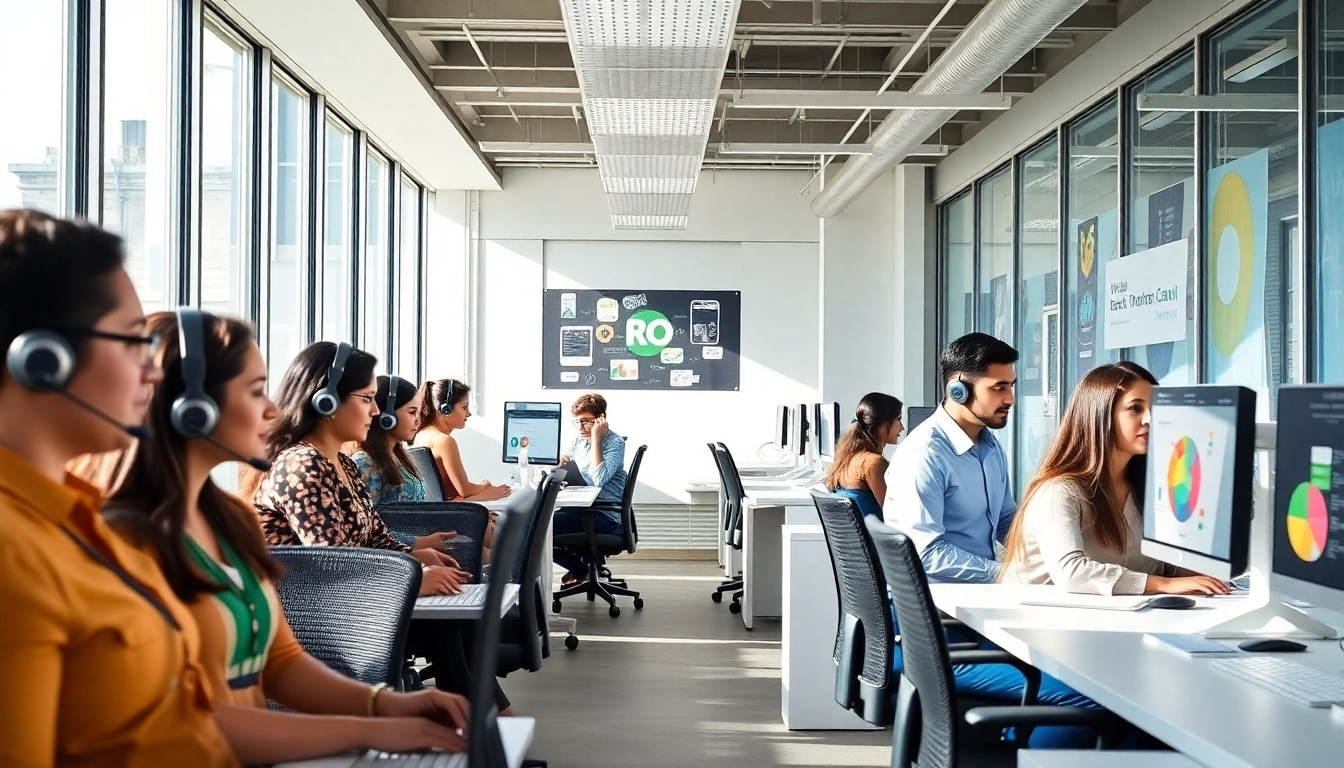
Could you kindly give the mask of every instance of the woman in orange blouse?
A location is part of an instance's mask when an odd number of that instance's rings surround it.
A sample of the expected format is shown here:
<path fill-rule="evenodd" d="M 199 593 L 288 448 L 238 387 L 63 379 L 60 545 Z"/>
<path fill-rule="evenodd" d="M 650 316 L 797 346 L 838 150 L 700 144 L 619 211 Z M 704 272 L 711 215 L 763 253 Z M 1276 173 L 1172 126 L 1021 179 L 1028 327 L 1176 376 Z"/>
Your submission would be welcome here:
<path fill-rule="evenodd" d="M 154 552 L 177 596 L 189 605 L 202 633 L 202 661 L 221 702 L 219 720 L 238 724 L 234 750 L 248 763 L 272 763 L 312 758 L 357 748 L 402 751 L 434 748 L 460 751 L 463 742 L 454 729 L 465 726 L 466 702 L 462 697 L 433 689 L 405 695 L 366 686 L 332 671 L 303 651 L 289 629 L 273 586 L 280 568 L 269 556 L 253 512 L 213 483 L 209 472 L 237 456 L 260 456 L 278 411 L 266 394 L 266 366 L 247 324 L 185 309 L 155 314 L 149 319 L 149 330 L 164 340 L 158 361 L 166 376 L 150 400 L 148 421 L 157 438 L 128 452 L 129 465 L 107 505 L 108 521 L 131 540 Z M 271 711 L 265 700 L 273 700 L 300 714 Z M 182 340 L 198 365 L 183 366 Z M 189 373 L 200 386 L 186 382 Z"/>
<path fill-rule="evenodd" d="M 97 490 L 64 473 L 65 464 L 79 455 L 125 448 L 132 442 L 127 426 L 143 422 L 151 386 L 161 378 L 139 300 L 124 267 L 121 240 L 91 225 L 55 219 L 32 211 L 0 212 L 0 349 L 8 350 L 0 376 L 0 602 L 4 612 L 0 644 L 0 764 L 11 768 L 82 767 L 237 766 L 237 761 L 213 719 L 212 689 L 201 663 L 196 623 L 171 589 L 152 556 L 135 549 L 102 521 Z"/>

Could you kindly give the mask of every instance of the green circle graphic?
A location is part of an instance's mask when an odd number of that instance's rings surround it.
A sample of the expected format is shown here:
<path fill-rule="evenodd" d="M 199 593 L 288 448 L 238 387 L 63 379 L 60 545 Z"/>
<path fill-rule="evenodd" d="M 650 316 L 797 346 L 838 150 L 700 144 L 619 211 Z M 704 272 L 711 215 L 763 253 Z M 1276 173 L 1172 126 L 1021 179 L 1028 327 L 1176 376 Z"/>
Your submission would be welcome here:
<path fill-rule="evenodd" d="M 650 357 L 659 355 L 662 349 L 668 346 L 674 338 L 675 332 L 670 322 L 665 315 L 654 310 L 643 309 L 634 313 L 627 319 L 625 338 L 627 348 L 631 354 L 642 357 Z"/>

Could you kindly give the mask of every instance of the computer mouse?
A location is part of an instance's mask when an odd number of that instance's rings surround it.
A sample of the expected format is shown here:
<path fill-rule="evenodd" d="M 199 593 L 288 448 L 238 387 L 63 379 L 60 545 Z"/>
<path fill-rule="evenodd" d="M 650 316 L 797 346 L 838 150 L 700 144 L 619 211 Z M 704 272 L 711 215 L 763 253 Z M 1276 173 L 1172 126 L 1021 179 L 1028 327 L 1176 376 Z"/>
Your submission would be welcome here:
<path fill-rule="evenodd" d="M 1245 640 L 1237 646 L 1243 650 L 1251 652 L 1301 652 L 1307 649 L 1307 645 L 1289 640 L 1276 638 Z"/>
<path fill-rule="evenodd" d="M 1176 595 L 1161 595 L 1152 598 L 1147 602 L 1148 607 L 1162 609 L 1186 609 L 1194 607 L 1196 603 L 1192 598 Z"/>

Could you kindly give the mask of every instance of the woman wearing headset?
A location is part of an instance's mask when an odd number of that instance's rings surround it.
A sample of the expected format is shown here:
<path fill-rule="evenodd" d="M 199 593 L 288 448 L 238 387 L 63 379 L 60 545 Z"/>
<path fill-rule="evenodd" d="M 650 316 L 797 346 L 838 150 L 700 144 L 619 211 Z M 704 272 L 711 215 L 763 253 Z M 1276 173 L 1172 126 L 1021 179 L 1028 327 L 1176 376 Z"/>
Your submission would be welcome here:
<path fill-rule="evenodd" d="M 6 351 L 0 380 L 0 606 L 4 607 L 4 629 L 0 633 L 0 731 L 0 766 L 236 766 L 236 760 L 212 716 L 214 701 L 200 657 L 200 638 L 190 613 L 176 597 L 153 557 L 134 548 L 102 521 L 98 491 L 63 472 L 65 464 L 80 455 L 127 448 L 144 418 L 151 386 L 162 378 L 152 356 L 157 339 L 149 334 L 140 301 L 124 268 L 121 239 L 89 224 L 55 219 L 34 211 L 0 211 L 0 348 Z"/>
<path fill-rule="evenodd" d="M 266 473 L 251 472 L 244 484 L 244 498 L 250 498 L 258 513 L 266 539 L 272 545 L 319 545 L 367 547 L 407 552 L 427 566 L 420 593 L 424 595 L 456 593 L 466 578 L 449 556 L 416 540 L 419 549 L 395 539 L 371 504 L 356 464 L 339 450 L 344 442 L 363 442 L 373 419 L 379 414 L 374 377 L 375 357 L 343 343 L 317 342 L 302 350 L 286 372 L 278 393 L 279 418 L 271 428 L 265 457 L 272 465 Z"/>
<path fill-rule="evenodd" d="M 466 726 L 466 702 L 459 696 L 435 690 L 404 694 L 367 686 L 336 673 L 304 652 L 289 629 L 272 582 L 281 572 L 269 555 L 252 509 L 214 484 L 209 473 L 222 463 L 242 459 L 260 466 L 270 430 L 279 411 L 266 394 L 266 364 L 247 324 L 187 309 L 152 315 L 148 331 L 164 340 L 156 359 L 165 376 L 149 403 L 148 422 L 156 438 L 125 453 L 125 474 L 107 502 L 106 518 L 117 531 L 155 556 L 176 596 L 189 606 L 202 635 L 202 663 L 221 704 L 217 714 L 239 758 L 249 764 L 266 764 L 319 757 L 355 749 L 406 751 L 434 748 L 460 752 L 464 743 L 453 729 Z M 267 709 L 268 698 L 294 711 L 288 714 Z"/>
<path fill-rule="evenodd" d="M 381 412 L 371 426 L 360 448 L 352 457 L 359 470 L 372 503 L 411 502 L 425 501 L 426 496 L 425 485 L 403 445 L 414 438 L 420 422 L 421 394 L 413 384 L 399 377 L 377 376 L 377 399 Z"/>
<path fill-rule="evenodd" d="M 468 478 L 453 431 L 464 429 L 471 412 L 469 402 L 470 388 L 464 383 L 451 378 L 426 382 L 421 388 L 422 404 L 420 430 L 415 437 L 415 445 L 430 448 L 443 481 L 448 497 L 471 501 L 489 501 L 504 498 L 511 491 L 507 485 L 493 485 L 489 482 L 473 483 Z"/>

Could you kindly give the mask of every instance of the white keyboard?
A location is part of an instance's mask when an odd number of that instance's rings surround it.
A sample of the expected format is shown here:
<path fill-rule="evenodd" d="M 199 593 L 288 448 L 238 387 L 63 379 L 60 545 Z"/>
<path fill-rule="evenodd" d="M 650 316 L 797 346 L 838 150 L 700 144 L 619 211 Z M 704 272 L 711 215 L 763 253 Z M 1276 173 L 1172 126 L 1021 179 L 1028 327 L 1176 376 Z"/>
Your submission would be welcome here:
<path fill-rule="evenodd" d="M 1223 659 L 1212 661 L 1211 666 L 1225 673 L 1268 689 L 1314 708 L 1325 708 L 1337 703 L 1344 704 L 1344 678 L 1317 670 L 1292 661 L 1273 657 L 1254 657 L 1250 658 Z"/>
<path fill-rule="evenodd" d="M 459 594 L 448 596 L 431 596 L 418 598 L 416 604 L 420 607 L 467 607 L 484 605 L 488 584 L 468 584 L 462 586 Z"/>
<path fill-rule="evenodd" d="M 466 753 L 441 753 L 393 754 L 377 752 L 371 750 L 355 762 L 351 768 L 467 768 L 468 761 Z"/>

